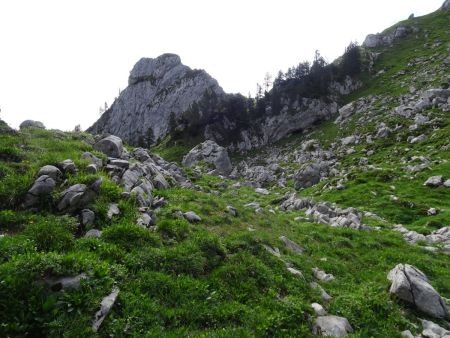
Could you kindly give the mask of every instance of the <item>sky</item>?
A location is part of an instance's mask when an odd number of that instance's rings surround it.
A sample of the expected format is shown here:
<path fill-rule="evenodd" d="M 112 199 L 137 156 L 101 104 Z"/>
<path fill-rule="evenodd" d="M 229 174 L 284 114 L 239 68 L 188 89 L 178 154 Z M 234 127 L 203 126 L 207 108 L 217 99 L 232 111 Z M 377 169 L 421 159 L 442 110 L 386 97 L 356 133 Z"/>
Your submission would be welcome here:
<path fill-rule="evenodd" d="M 284 71 L 304 60 L 311 60 L 316 49 L 330 62 L 342 54 L 346 46 L 352 41 L 362 42 L 367 34 L 379 32 L 414 13 L 417 17 L 438 10 L 443 0 L 194 0 L 38 0 L 0 0 L 0 117 L 16 129 L 24 119 L 40 120 L 49 128 L 72 130 L 78 123 L 85 130 L 99 118 L 99 108 L 106 102 L 110 105 L 120 90 L 126 87 L 130 70 L 141 57 L 154 57 L 167 52 L 179 54 L 182 62 L 192 68 L 204 69 L 215 78 L 226 92 L 254 94 L 257 83 L 262 83 L 267 72 L 275 76 L 280 69 Z"/>

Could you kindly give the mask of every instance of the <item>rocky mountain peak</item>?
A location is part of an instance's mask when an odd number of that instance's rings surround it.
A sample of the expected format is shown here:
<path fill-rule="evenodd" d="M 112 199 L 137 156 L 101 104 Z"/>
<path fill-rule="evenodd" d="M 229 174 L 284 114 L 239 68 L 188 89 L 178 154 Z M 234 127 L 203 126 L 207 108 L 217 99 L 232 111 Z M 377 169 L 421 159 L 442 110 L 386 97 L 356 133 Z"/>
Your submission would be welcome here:
<path fill-rule="evenodd" d="M 163 54 L 156 58 L 141 58 L 134 66 L 130 73 L 129 80 L 129 85 L 133 85 L 138 83 L 142 81 L 150 80 L 159 79 L 163 77 L 168 73 L 176 73 L 181 72 L 187 67 L 181 64 L 181 59 L 178 55 L 174 54 L 167 53 Z"/>
<path fill-rule="evenodd" d="M 193 104 L 201 99 L 207 91 L 220 96 L 225 94 L 216 80 L 211 77 L 206 71 L 194 69 L 182 64 L 179 55 L 166 53 L 155 58 L 141 58 L 134 66 L 130 73 L 128 86 L 94 125 L 87 130 L 95 134 L 107 133 L 116 135 L 130 143 L 147 146 L 164 137 L 169 131 L 169 121 L 172 115 L 177 118 Z"/>

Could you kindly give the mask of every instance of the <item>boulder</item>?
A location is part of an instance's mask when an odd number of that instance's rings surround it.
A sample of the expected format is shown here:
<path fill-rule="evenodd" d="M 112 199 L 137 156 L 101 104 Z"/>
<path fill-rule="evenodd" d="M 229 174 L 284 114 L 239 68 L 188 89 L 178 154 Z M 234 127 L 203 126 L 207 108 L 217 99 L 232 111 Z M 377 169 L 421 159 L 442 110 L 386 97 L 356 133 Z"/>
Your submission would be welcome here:
<path fill-rule="evenodd" d="M 132 153 L 133 158 L 141 162 L 145 162 L 146 160 L 150 159 L 150 155 L 146 149 L 142 148 L 135 148 Z"/>
<path fill-rule="evenodd" d="M 201 218 L 195 213 L 191 211 L 184 213 L 183 215 L 185 219 L 192 223 L 199 222 L 201 221 Z"/>
<path fill-rule="evenodd" d="M 57 292 L 64 290 L 71 289 L 79 289 L 81 282 L 81 280 L 88 278 L 87 277 L 85 273 L 81 273 L 81 274 L 74 276 L 68 276 L 56 278 L 46 278 L 44 281 L 52 291 Z"/>
<path fill-rule="evenodd" d="M 100 306 L 100 310 L 95 314 L 94 321 L 92 327 L 93 332 L 97 332 L 101 325 L 104 320 L 112 308 L 117 298 L 119 293 L 119 289 L 115 287 L 110 294 L 102 299 Z"/>
<path fill-rule="evenodd" d="M 45 129 L 45 127 L 43 123 L 39 121 L 27 120 L 26 120 L 22 122 L 19 127 L 22 131 L 22 129 L 32 128 L 41 129 Z"/>
<path fill-rule="evenodd" d="M 316 315 L 321 316 L 325 316 L 327 313 L 323 306 L 317 303 L 312 303 L 311 306 L 316 314 Z"/>
<path fill-rule="evenodd" d="M 46 165 L 42 167 L 41 167 L 39 171 L 37 176 L 39 177 L 45 175 L 46 175 L 52 178 L 55 182 L 59 182 L 62 180 L 63 176 L 62 172 L 56 167 L 52 165 Z"/>
<path fill-rule="evenodd" d="M 329 302 L 334 298 L 328 294 L 319 284 L 315 282 L 311 282 L 310 285 L 311 288 L 314 289 L 318 289 L 320 292 L 322 301 L 327 303 L 328 302 Z"/>
<path fill-rule="evenodd" d="M 313 333 L 316 335 L 328 336 L 333 337 L 345 337 L 349 333 L 353 332 L 353 329 L 350 324 L 346 318 L 332 315 L 328 315 L 326 316 L 319 316 L 316 320 L 313 329 Z"/>
<path fill-rule="evenodd" d="M 58 165 L 65 174 L 69 173 L 70 174 L 76 174 L 77 170 L 77 168 L 74 162 L 70 159 L 66 159 L 58 164 Z"/>
<path fill-rule="evenodd" d="M 108 161 L 108 162 L 110 165 L 124 169 L 128 169 L 130 164 L 129 161 L 121 159 L 110 158 Z"/>
<path fill-rule="evenodd" d="M 58 211 L 68 213 L 74 212 L 76 210 L 82 209 L 90 203 L 94 201 L 98 194 L 102 183 L 102 179 L 100 178 L 93 183 L 89 186 L 82 184 L 77 184 L 72 186 L 65 190 L 60 194 L 59 199 L 57 206 Z"/>
<path fill-rule="evenodd" d="M 256 193 L 264 195 L 269 195 L 270 193 L 267 189 L 263 188 L 256 188 L 255 191 Z"/>
<path fill-rule="evenodd" d="M 153 179 L 153 183 L 156 189 L 167 189 L 171 186 L 169 184 L 162 174 L 158 173 Z"/>
<path fill-rule="evenodd" d="M 103 168 L 102 167 L 103 165 L 103 161 L 102 160 L 91 153 L 89 152 L 85 152 L 81 155 L 81 159 L 89 161 L 91 164 L 95 165 L 97 169 Z"/>
<path fill-rule="evenodd" d="M 228 205 L 226 208 L 227 212 L 231 215 L 235 217 L 239 216 L 238 215 L 238 212 L 236 208 L 232 206 Z"/>
<path fill-rule="evenodd" d="M 47 175 L 42 175 L 36 179 L 33 185 L 26 194 L 23 205 L 26 209 L 27 208 L 37 205 L 43 197 L 48 195 L 52 192 L 56 185 L 56 183 L 54 179 Z"/>
<path fill-rule="evenodd" d="M 450 331 L 445 329 L 442 327 L 431 321 L 425 320 L 421 320 L 422 322 L 422 329 L 423 327 L 422 335 L 423 337 L 432 338 L 450 338 Z"/>
<path fill-rule="evenodd" d="M 120 210 L 118 206 L 119 205 L 115 203 L 111 203 L 108 208 L 107 215 L 108 219 L 110 219 L 110 220 L 115 216 L 120 215 Z"/>
<path fill-rule="evenodd" d="M 297 254 L 302 254 L 304 250 L 302 247 L 301 247 L 296 243 L 292 241 L 285 236 L 280 236 L 279 239 L 283 242 L 286 247 L 287 248 Z"/>
<path fill-rule="evenodd" d="M 100 238 L 102 235 L 102 231 L 96 229 L 92 229 L 88 231 L 87 231 L 84 237 L 89 238 Z"/>
<path fill-rule="evenodd" d="M 80 214 L 81 222 L 82 225 L 92 225 L 94 222 L 95 218 L 95 214 L 92 210 L 88 209 L 83 209 Z"/>
<path fill-rule="evenodd" d="M 448 314 L 448 310 L 444 301 L 438 293 L 429 283 L 425 274 L 413 266 L 406 264 L 398 264 L 395 268 L 390 271 L 387 278 L 391 282 L 390 293 L 396 295 L 398 298 L 411 304 L 421 311 L 430 316 L 437 318 L 445 318 Z"/>
<path fill-rule="evenodd" d="M 334 280 L 335 278 L 332 274 L 328 274 L 316 267 L 312 269 L 314 276 L 318 280 L 326 282 Z"/>
<path fill-rule="evenodd" d="M 204 161 L 213 165 L 217 171 L 221 174 L 227 175 L 231 173 L 232 169 L 231 161 L 228 156 L 227 150 L 223 147 L 219 146 L 215 141 L 208 140 L 193 148 L 183 159 L 182 164 L 189 167 L 193 166 L 199 162 Z"/>
<path fill-rule="evenodd" d="M 90 165 L 86 166 L 85 171 L 86 173 L 91 174 L 96 174 L 98 169 L 97 170 L 97 166 L 94 164 L 88 164 Z"/>
<path fill-rule="evenodd" d="M 12 134 L 17 132 L 12 128 L 5 122 L 1 119 L 0 120 L 0 134 Z"/>
<path fill-rule="evenodd" d="M 441 176 L 432 176 L 427 179 L 424 184 L 425 186 L 434 187 L 438 187 L 442 185 L 443 183 L 443 177 Z"/>
<path fill-rule="evenodd" d="M 121 157 L 123 150 L 123 145 L 122 141 L 119 137 L 112 135 L 111 135 L 104 138 L 99 141 L 94 145 L 94 149 L 103 153 L 110 157 L 119 158 Z"/>
<path fill-rule="evenodd" d="M 308 164 L 298 171 L 294 176 L 294 186 L 297 190 L 310 187 L 318 183 L 321 179 L 321 175 L 320 171 L 321 169 L 319 165 L 315 163 L 311 163 L 313 164 Z"/>

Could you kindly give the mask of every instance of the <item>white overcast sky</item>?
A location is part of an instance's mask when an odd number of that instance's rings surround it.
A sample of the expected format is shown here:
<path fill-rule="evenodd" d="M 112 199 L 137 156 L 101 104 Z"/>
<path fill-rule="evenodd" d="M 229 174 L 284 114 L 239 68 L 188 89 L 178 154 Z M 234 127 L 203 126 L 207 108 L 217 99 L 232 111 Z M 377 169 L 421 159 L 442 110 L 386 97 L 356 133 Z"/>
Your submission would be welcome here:
<path fill-rule="evenodd" d="M 183 63 L 193 68 L 202 68 L 212 75 L 227 92 L 255 93 L 256 82 L 262 83 L 265 72 L 276 73 L 304 60 L 311 60 L 317 48 L 330 61 L 339 56 L 351 40 L 362 43 L 366 34 L 379 32 L 413 13 L 417 16 L 427 14 L 439 8 L 444 0 L 222 0 L 141 0 L 72 0 L 0 0 L 0 117 L 16 129 L 22 120 L 29 119 L 40 120 L 49 128 L 71 130 L 79 123 L 84 130 L 99 118 L 99 107 L 106 101 L 111 104 L 118 91 L 126 87 L 129 72 L 136 61 L 142 57 L 155 57 L 166 52 L 179 54 Z"/>

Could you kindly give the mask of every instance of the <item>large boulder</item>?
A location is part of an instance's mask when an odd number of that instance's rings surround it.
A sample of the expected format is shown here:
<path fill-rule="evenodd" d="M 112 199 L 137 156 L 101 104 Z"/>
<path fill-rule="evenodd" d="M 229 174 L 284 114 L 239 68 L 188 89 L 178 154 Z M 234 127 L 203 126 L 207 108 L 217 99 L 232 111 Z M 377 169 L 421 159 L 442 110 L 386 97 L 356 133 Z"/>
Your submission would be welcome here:
<path fill-rule="evenodd" d="M 82 209 L 89 204 L 94 201 L 98 194 L 102 183 L 102 179 L 100 178 L 95 181 L 95 182 L 88 186 L 84 184 L 77 184 L 72 186 L 65 190 L 60 194 L 59 199 L 57 206 L 58 211 L 66 213 L 71 213 L 77 210 Z"/>
<path fill-rule="evenodd" d="M 38 177 L 45 175 L 50 176 L 53 180 L 57 182 L 62 180 L 63 176 L 61 171 L 56 167 L 52 165 L 44 165 L 46 166 L 41 167 L 38 173 Z"/>
<path fill-rule="evenodd" d="M 42 175 L 36 179 L 33 185 L 27 193 L 24 200 L 23 207 L 28 208 L 37 205 L 44 197 L 50 195 L 56 185 L 56 183 L 54 179 L 48 175 Z"/>
<path fill-rule="evenodd" d="M 22 129 L 30 128 L 45 129 L 45 127 L 43 123 L 39 121 L 27 120 L 26 120 L 22 122 L 19 127 L 22 131 Z"/>
<path fill-rule="evenodd" d="M 391 282 L 390 293 L 396 295 L 398 298 L 411 304 L 421 311 L 430 316 L 438 318 L 446 318 L 448 311 L 447 307 L 443 299 L 434 288 L 430 285 L 426 276 L 423 272 L 413 266 L 406 264 L 398 264 L 395 268 L 390 271 L 387 278 Z"/>
<path fill-rule="evenodd" d="M 217 171 L 221 174 L 227 175 L 231 172 L 232 168 L 231 162 L 228 155 L 227 150 L 223 147 L 219 146 L 215 141 L 208 140 L 193 148 L 183 159 L 182 164 L 189 167 L 194 165 L 201 161 L 204 161 L 213 165 Z"/>
<path fill-rule="evenodd" d="M 95 142 L 94 149 L 95 149 L 105 154 L 110 157 L 116 158 L 120 158 L 123 152 L 123 145 L 122 141 L 119 137 L 112 135 L 111 135 L 102 139 L 96 143 Z"/>
<path fill-rule="evenodd" d="M 294 185 L 295 189 L 299 189 L 311 187 L 319 182 L 321 178 L 321 166 L 316 163 L 312 163 L 306 165 L 297 172 L 294 176 Z"/>
<path fill-rule="evenodd" d="M 0 120 L 0 134 L 4 133 L 5 134 L 10 133 L 14 133 L 17 132 L 13 129 L 5 122 L 1 119 Z"/>

